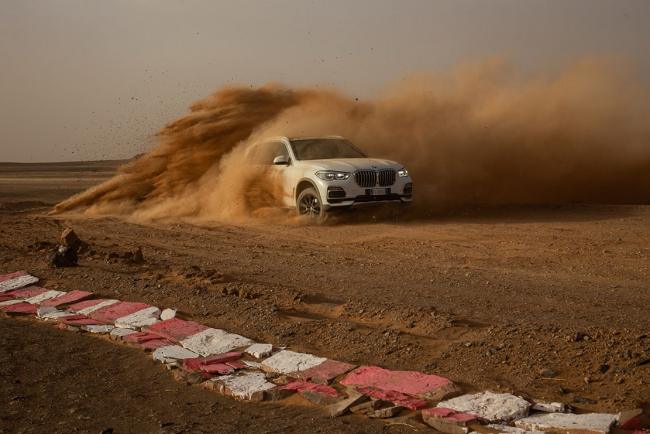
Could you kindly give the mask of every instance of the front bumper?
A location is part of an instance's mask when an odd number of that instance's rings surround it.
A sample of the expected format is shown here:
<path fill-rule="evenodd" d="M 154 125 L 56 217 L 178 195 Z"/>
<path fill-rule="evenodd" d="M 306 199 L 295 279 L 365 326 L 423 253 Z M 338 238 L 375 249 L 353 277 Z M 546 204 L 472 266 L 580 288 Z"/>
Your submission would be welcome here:
<path fill-rule="evenodd" d="M 406 203 L 412 201 L 412 188 L 413 184 L 410 177 L 397 177 L 394 184 L 389 186 L 368 188 L 359 186 L 352 176 L 348 180 L 342 181 L 325 181 L 319 180 L 317 186 L 325 208 L 347 207 L 352 206 L 385 203 L 389 202 Z"/>

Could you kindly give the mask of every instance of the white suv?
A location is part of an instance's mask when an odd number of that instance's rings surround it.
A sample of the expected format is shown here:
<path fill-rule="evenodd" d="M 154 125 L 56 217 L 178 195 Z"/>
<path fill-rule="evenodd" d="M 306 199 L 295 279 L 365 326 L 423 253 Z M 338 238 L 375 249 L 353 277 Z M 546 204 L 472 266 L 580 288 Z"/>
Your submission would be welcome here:
<path fill-rule="evenodd" d="M 360 204 L 393 202 L 402 203 L 412 202 L 412 181 L 405 167 L 394 161 L 370 158 L 344 138 L 336 136 L 295 138 L 277 137 L 258 142 L 247 149 L 247 155 L 253 163 L 265 165 L 278 174 L 283 186 L 283 206 L 297 209 L 299 214 L 322 218 L 325 212 L 335 208 L 352 206 Z"/>

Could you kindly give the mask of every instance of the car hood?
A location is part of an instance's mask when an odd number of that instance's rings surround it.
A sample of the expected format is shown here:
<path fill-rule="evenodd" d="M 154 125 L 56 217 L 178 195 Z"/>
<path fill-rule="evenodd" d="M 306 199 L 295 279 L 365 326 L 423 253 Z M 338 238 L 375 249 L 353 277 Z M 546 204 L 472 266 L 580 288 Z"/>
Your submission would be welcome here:
<path fill-rule="evenodd" d="M 397 170 L 401 169 L 403 165 L 393 161 L 381 159 L 367 158 L 343 158 L 339 159 L 307 160 L 301 160 L 300 164 L 307 169 L 322 170 L 333 170 L 347 172 L 353 172 L 362 169 L 384 169 L 391 168 Z"/>

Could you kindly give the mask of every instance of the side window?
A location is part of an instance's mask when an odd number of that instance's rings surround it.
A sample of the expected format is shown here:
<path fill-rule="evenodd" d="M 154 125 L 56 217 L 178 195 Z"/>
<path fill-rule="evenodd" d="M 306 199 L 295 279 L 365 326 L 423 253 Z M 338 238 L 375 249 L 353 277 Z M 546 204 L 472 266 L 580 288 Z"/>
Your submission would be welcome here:
<path fill-rule="evenodd" d="M 285 156 L 288 160 L 289 156 L 286 146 L 280 142 L 266 142 L 264 143 L 256 144 L 249 151 L 248 157 L 253 164 L 266 165 L 272 165 L 274 158 L 281 156 Z"/>
<path fill-rule="evenodd" d="M 283 143 L 279 142 L 269 142 L 270 158 L 268 164 L 273 164 L 274 159 L 279 156 L 283 156 L 287 159 L 289 159 L 289 155 L 286 147 Z"/>

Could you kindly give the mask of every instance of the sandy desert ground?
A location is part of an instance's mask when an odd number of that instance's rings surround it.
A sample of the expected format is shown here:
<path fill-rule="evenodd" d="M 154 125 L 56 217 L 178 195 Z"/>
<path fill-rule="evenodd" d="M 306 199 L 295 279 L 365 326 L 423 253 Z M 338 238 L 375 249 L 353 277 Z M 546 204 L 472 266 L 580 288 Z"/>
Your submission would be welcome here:
<path fill-rule="evenodd" d="M 111 176 L 119 162 L 0 165 L 0 273 L 25 269 L 43 278 L 46 287 L 91 290 L 103 296 L 177 307 L 187 317 L 257 339 L 356 363 L 373 363 L 392 368 L 414 369 L 449 377 L 469 390 L 511 391 L 526 396 L 565 402 L 586 410 L 613 411 L 650 404 L 650 206 L 590 205 L 503 208 L 421 219 L 373 219 L 372 212 L 320 226 L 257 223 L 244 225 L 132 224 L 117 219 L 46 215 L 51 204 Z M 273 404 L 244 404 L 195 388 L 175 383 L 162 367 L 147 368 L 154 363 L 129 348 L 117 348 L 98 338 L 74 335 L 31 321 L 0 318 L 0 374 L 6 387 L 0 388 L 0 432 L 38 432 L 62 426 L 84 432 L 113 428 L 117 432 L 188 431 L 301 432 L 409 432 L 411 428 L 347 416 L 333 421 L 314 408 Z M 90 247 L 76 268 L 52 269 L 47 260 L 65 226 L 71 226 Z M 135 266 L 122 259 L 124 253 L 142 246 L 146 263 Z"/>

